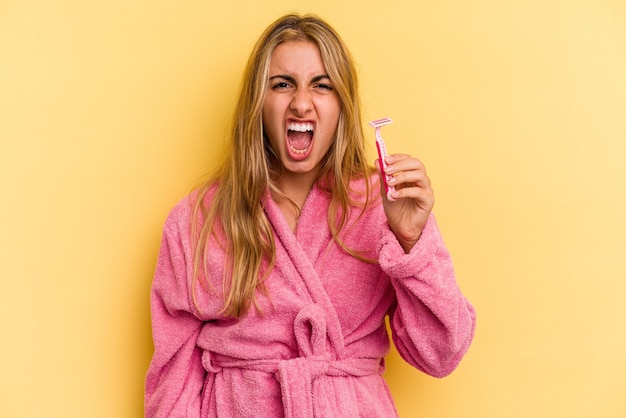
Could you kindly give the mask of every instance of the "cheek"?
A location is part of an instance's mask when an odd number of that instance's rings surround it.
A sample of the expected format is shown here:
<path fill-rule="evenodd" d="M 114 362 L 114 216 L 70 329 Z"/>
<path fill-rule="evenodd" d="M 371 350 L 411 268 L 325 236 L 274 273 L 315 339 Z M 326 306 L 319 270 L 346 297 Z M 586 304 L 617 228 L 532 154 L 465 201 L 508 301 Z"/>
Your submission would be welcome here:
<path fill-rule="evenodd" d="M 283 141 L 281 139 L 281 132 L 277 129 L 275 124 L 273 125 L 270 120 L 267 124 L 264 121 L 264 134 L 272 150 L 278 155 L 282 153 L 281 149 L 283 145 Z"/>
<path fill-rule="evenodd" d="M 331 112 L 329 112 L 328 116 L 328 120 L 329 120 L 331 125 L 330 130 L 333 136 L 335 135 L 337 131 L 340 118 L 340 113 L 341 111 L 340 106 L 335 106 L 337 107 L 333 108 Z"/>
<path fill-rule="evenodd" d="M 338 123 L 341 110 L 341 106 L 340 102 L 338 98 L 335 98 L 335 100 L 331 100 L 327 105 L 326 108 L 327 116 L 329 120 L 332 120 L 335 125 Z"/>
<path fill-rule="evenodd" d="M 275 99 L 268 99 L 267 97 L 262 106 L 262 119 L 265 130 L 269 135 L 269 131 L 276 133 L 281 129 L 283 122 L 283 116 L 284 112 L 282 109 L 282 105 L 280 101 Z"/>

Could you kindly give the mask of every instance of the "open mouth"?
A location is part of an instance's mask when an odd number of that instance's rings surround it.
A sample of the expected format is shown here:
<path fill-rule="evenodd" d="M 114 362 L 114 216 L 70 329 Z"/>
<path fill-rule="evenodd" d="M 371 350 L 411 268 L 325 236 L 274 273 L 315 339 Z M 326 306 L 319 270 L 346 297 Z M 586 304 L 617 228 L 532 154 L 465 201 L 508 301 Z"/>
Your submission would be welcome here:
<path fill-rule="evenodd" d="M 313 123 L 298 123 L 292 122 L 288 124 L 287 137 L 287 144 L 290 152 L 295 156 L 305 156 L 308 152 L 310 150 L 313 138 Z"/>

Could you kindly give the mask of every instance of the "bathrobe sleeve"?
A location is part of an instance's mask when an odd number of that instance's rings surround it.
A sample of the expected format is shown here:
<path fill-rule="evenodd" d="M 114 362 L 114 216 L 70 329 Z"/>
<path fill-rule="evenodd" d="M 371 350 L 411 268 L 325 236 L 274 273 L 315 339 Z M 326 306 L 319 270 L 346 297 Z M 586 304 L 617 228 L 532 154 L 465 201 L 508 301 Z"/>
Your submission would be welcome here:
<path fill-rule="evenodd" d="M 188 238 L 179 208 L 172 211 L 165 224 L 161 246 L 151 291 L 151 307 L 154 354 L 146 376 L 145 397 L 145 417 L 199 417 L 202 391 L 206 373 L 201 362 L 201 351 L 196 344 L 203 322 L 194 315 L 191 306 L 188 283 L 189 255 Z"/>
<path fill-rule="evenodd" d="M 432 213 L 419 240 L 409 254 L 405 254 L 391 230 L 385 230 L 380 244 L 379 261 L 382 269 L 390 278 L 396 293 L 397 304 L 390 309 L 390 324 L 394 343 L 400 355 L 409 363 L 428 374 L 437 377 L 443 377 L 451 373 L 457 366 L 468 349 L 475 333 L 475 310 L 462 294 L 457 284 L 450 256 L 444 244 Z"/>

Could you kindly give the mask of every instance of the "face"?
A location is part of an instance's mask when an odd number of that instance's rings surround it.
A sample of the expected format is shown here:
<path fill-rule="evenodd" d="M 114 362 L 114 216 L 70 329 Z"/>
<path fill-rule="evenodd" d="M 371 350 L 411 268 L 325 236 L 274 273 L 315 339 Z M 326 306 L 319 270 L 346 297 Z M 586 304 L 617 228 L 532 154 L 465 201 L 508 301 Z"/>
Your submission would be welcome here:
<path fill-rule="evenodd" d="M 280 43 L 272 53 L 269 71 L 268 86 L 262 109 L 262 115 L 265 132 L 284 169 L 284 175 L 297 175 L 316 174 L 319 169 L 320 162 L 332 145 L 337 129 L 341 106 L 339 98 L 326 72 L 319 49 L 313 42 L 306 41 Z"/>

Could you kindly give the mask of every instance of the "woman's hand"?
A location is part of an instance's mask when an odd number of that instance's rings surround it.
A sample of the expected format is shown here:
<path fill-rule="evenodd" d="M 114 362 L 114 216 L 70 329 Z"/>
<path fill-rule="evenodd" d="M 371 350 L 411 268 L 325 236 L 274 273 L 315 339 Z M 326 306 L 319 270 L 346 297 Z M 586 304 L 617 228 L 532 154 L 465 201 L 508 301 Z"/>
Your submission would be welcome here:
<path fill-rule="evenodd" d="M 381 191 L 385 213 L 390 227 L 407 254 L 419 239 L 425 224 L 434 205 L 434 194 L 424 166 L 419 160 L 409 155 L 401 154 L 394 154 L 386 156 L 386 174 L 392 176 L 389 185 L 394 186 L 396 190 L 394 194 L 396 201 L 388 201 L 381 178 Z M 376 165 L 380 177 L 382 174 L 377 160 Z"/>

